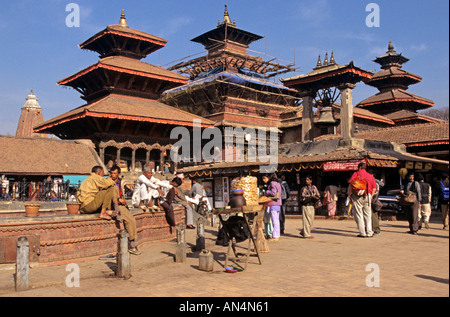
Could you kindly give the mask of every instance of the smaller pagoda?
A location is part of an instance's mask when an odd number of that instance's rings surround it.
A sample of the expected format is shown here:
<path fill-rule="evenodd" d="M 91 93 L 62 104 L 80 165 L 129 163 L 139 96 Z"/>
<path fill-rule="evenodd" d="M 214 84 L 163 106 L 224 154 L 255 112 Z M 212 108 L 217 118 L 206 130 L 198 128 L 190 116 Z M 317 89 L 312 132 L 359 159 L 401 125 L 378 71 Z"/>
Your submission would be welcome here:
<path fill-rule="evenodd" d="M 373 61 L 381 65 L 381 71 L 375 73 L 371 79 L 365 83 L 378 89 L 378 93 L 358 103 L 355 107 L 363 108 L 382 115 L 386 115 L 400 111 L 406 111 L 410 113 L 415 113 L 419 110 L 427 109 L 434 105 L 433 101 L 413 94 L 407 91 L 410 85 L 416 84 L 422 81 L 421 77 L 406 71 L 402 69 L 402 65 L 410 60 L 396 52 L 391 41 L 389 41 L 388 50 L 384 55 L 378 57 Z"/>
<path fill-rule="evenodd" d="M 35 133 L 32 128 L 44 122 L 44 118 L 42 113 L 42 109 L 38 102 L 38 98 L 34 95 L 32 87 L 31 89 L 31 93 L 27 96 L 25 105 L 21 109 L 21 113 L 18 124 L 15 137 L 23 137 L 27 138 L 34 137 L 47 137 L 47 134 L 41 133 Z"/>

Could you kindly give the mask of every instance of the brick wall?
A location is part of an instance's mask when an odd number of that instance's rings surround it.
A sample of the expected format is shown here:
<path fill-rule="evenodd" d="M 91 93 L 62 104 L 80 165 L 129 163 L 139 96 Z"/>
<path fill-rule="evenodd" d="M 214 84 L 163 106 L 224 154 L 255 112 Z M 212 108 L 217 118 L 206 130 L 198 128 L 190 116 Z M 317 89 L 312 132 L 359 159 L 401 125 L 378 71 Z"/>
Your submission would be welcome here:
<path fill-rule="evenodd" d="M 97 218 L 87 218 L 82 215 L 69 217 L 61 217 L 60 221 L 56 215 L 47 219 L 43 218 L 38 218 L 23 219 L 19 222 L 0 222 L 0 237 L 4 238 L 13 236 L 18 238 L 24 235 L 30 235 L 37 236 L 39 240 L 39 263 L 53 263 L 76 260 L 116 252 L 117 248 L 117 235 L 123 227 L 123 223 L 118 221 L 108 221 Z M 140 212 L 134 214 L 136 220 L 138 236 L 136 241 L 138 245 L 149 242 L 156 243 L 173 239 L 176 235 L 175 229 L 171 232 L 170 227 L 166 222 L 164 211 L 154 213 L 148 212 Z M 185 217 L 184 208 L 180 206 L 175 209 L 175 218 L 177 223 L 183 222 Z M 0 252 L 9 253 L 15 250 L 0 250 Z M 0 255 L 0 259 L 7 257 Z"/>

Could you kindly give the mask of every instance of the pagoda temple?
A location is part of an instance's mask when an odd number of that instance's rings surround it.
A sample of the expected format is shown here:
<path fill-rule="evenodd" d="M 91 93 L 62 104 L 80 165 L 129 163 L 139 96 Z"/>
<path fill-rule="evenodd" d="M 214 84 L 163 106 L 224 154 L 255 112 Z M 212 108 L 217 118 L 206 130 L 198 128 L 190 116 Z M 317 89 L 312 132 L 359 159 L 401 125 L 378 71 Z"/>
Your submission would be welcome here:
<path fill-rule="evenodd" d="M 21 113 L 17 127 L 16 133 L 16 137 L 26 138 L 33 137 L 47 137 L 47 135 L 43 133 L 34 133 L 33 127 L 38 125 L 44 122 L 44 118 L 42 113 L 42 109 L 38 102 L 38 98 L 34 94 L 32 88 L 30 94 L 26 97 L 26 102 L 21 109 Z"/>
<path fill-rule="evenodd" d="M 381 65 L 381 71 L 374 74 L 370 80 L 365 83 L 378 89 L 378 93 L 358 103 L 355 107 L 363 108 L 394 119 L 402 124 L 405 124 L 405 119 L 417 120 L 417 111 L 429 108 L 434 105 L 434 101 L 407 92 L 408 86 L 419 83 L 422 79 L 420 76 L 413 74 L 402 69 L 402 65 L 410 60 L 396 52 L 391 41 L 389 41 L 388 50 L 384 55 L 378 57 L 373 61 Z M 425 122 L 434 121 L 427 118 L 422 118 Z"/>
<path fill-rule="evenodd" d="M 185 126 L 192 129 L 195 119 L 201 119 L 197 115 L 157 102 L 163 91 L 187 84 L 188 80 L 185 76 L 141 61 L 149 54 L 165 46 L 166 40 L 144 32 L 129 28 L 123 11 L 118 24 L 110 25 L 79 45 L 81 49 L 97 52 L 100 58 L 98 62 L 72 75 L 57 82 L 60 85 L 68 86 L 78 91 L 87 103 L 49 120 L 35 127 L 35 132 L 44 132 L 54 134 L 62 139 L 90 139 L 95 145 L 101 159 L 104 163 L 116 162 L 127 167 L 125 171 L 139 171 L 143 165 L 154 162 L 156 168 L 161 167 L 170 157 L 169 153 L 174 140 L 170 140 L 170 130 L 176 126 Z M 212 126 L 213 122 L 202 118 L 202 127 Z"/>
<path fill-rule="evenodd" d="M 194 38 L 190 41 L 203 45 L 207 52 L 206 55 L 173 65 L 169 69 L 189 76 L 191 80 L 189 84 L 166 91 L 160 101 L 201 116 L 215 122 L 215 126 L 222 127 L 231 126 L 277 128 L 280 121 L 280 115 L 286 108 L 295 106 L 299 99 L 295 90 L 274 82 L 268 79 L 283 73 L 294 71 L 293 64 L 283 65 L 275 61 L 276 59 L 266 60 L 261 57 L 248 54 L 247 50 L 250 44 L 264 37 L 238 28 L 235 21 L 231 22 L 226 4 L 223 19 L 218 22 L 217 27 Z"/>

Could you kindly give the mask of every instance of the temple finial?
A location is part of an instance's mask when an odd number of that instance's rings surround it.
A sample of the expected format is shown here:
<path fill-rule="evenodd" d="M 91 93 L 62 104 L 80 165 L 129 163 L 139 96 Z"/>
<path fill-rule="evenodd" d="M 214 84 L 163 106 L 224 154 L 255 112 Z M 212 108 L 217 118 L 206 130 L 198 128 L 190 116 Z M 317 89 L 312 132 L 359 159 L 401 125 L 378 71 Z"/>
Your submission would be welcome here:
<path fill-rule="evenodd" d="M 226 2 L 225 4 L 224 17 L 223 22 L 226 23 L 231 23 L 231 22 L 228 11 Z"/>
<path fill-rule="evenodd" d="M 123 27 L 127 27 L 128 29 L 128 27 L 125 16 L 124 11 L 122 8 L 121 18 L 120 16 L 119 26 L 120 24 Z"/>
<path fill-rule="evenodd" d="M 394 48 L 391 40 L 390 42 L 389 40 L 388 51 L 394 51 Z"/>
<path fill-rule="evenodd" d="M 220 22 L 219 25 L 222 24 L 231 24 L 235 26 L 235 24 L 234 20 L 232 24 L 228 11 L 227 6 L 227 5 L 225 2 L 225 7 L 223 20 L 221 24 Z"/>
<path fill-rule="evenodd" d="M 330 60 L 330 65 L 333 64 L 335 64 L 334 54 L 332 50 Z"/>
<path fill-rule="evenodd" d="M 319 53 L 318 60 L 316 66 L 317 67 L 321 67 L 322 66 L 321 62 L 321 58 Z"/>
<path fill-rule="evenodd" d="M 326 66 L 328 65 L 328 54 L 326 51 L 326 53 L 323 65 Z"/>

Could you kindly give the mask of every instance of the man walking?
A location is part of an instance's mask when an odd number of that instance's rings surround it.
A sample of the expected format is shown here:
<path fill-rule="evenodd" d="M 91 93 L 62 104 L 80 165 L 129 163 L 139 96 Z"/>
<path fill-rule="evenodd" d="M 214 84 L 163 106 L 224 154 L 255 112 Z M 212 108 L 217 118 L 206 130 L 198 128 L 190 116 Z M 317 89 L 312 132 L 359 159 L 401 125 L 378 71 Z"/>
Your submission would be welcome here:
<path fill-rule="evenodd" d="M 419 206 L 421 199 L 421 193 L 420 186 L 418 182 L 414 180 L 414 173 L 410 172 L 407 177 L 408 178 L 408 182 L 406 186 L 404 191 L 404 195 L 408 195 L 409 192 L 415 192 L 417 199 L 413 205 L 405 205 L 403 206 L 408 219 L 409 226 L 410 231 L 406 232 L 414 235 L 418 235 L 417 231 L 419 230 L 418 213 L 419 215 Z"/>
<path fill-rule="evenodd" d="M 348 194 L 355 209 L 355 213 L 354 217 L 359 231 L 358 237 L 373 237 L 372 224 L 372 219 L 371 200 L 376 191 L 376 184 L 373 176 L 366 171 L 366 163 L 362 162 L 358 164 L 358 171 L 354 172 L 349 181 Z"/>
<path fill-rule="evenodd" d="M 430 184 L 424 182 L 424 178 L 420 173 L 418 176 L 419 185 L 420 185 L 421 198 L 419 206 L 418 219 L 419 224 L 419 228 L 421 228 L 423 223 L 425 227 L 425 228 L 429 230 L 429 220 L 431 213 L 431 206 L 432 190 Z"/>
<path fill-rule="evenodd" d="M 438 203 L 440 207 L 442 215 L 443 226 L 443 230 L 449 230 L 449 179 L 448 175 L 444 175 L 446 176 L 440 178 L 439 184 L 438 195 Z"/>

